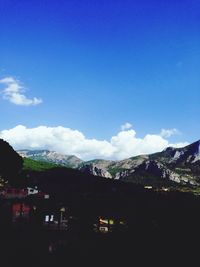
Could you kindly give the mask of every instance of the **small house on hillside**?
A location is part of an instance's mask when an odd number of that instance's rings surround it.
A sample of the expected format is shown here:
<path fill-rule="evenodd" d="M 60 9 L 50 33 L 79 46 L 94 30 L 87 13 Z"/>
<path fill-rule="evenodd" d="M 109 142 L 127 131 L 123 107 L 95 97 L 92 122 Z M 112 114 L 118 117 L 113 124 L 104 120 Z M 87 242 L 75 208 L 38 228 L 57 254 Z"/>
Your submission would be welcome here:
<path fill-rule="evenodd" d="M 2 189 L 1 193 L 0 194 L 2 198 L 8 199 L 12 199 L 19 198 L 19 199 L 24 198 L 28 196 L 28 189 L 24 188 L 26 189 L 13 188 L 10 187 Z"/>
<path fill-rule="evenodd" d="M 108 217 L 99 217 L 97 221 L 94 225 L 94 230 L 95 232 L 104 233 L 110 233 L 117 230 L 118 231 L 123 231 L 127 228 L 127 224 L 126 223 L 123 219 L 119 219 Z"/>
<path fill-rule="evenodd" d="M 66 230 L 68 229 L 69 213 L 67 208 L 65 207 L 62 207 L 58 208 L 50 208 L 44 211 L 43 216 L 43 225 L 48 228 L 54 230 Z"/>
<path fill-rule="evenodd" d="M 30 212 L 31 209 L 29 208 L 31 207 L 24 203 L 14 203 L 12 206 L 12 219 L 13 223 L 18 222 L 23 222 L 21 221 L 27 222 L 29 220 Z"/>
<path fill-rule="evenodd" d="M 38 193 L 39 191 L 37 188 L 36 186 L 36 188 L 28 187 L 27 186 L 28 194 L 29 195 L 33 195 Z"/>

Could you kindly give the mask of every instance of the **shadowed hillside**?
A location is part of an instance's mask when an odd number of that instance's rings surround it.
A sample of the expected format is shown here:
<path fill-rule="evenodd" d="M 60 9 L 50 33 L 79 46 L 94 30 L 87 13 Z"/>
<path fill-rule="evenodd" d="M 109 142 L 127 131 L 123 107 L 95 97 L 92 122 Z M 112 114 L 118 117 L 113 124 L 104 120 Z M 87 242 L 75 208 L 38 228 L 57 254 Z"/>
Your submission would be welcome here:
<path fill-rule="evenodd" d="M 7 180 L 12 184 L 18 183 L 20 174 L 21 174 L 22 169 L 23 165 L 23 161 L 22 159 L 7 142 L 1 139 L 0 140 L 0 175 L 2 179 Z"/>

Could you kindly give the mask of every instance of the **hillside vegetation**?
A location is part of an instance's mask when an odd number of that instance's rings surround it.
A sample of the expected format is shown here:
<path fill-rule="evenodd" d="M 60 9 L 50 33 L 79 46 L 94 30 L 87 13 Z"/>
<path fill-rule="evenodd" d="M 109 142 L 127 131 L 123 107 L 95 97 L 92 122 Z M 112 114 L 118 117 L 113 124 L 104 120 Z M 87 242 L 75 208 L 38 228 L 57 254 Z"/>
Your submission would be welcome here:
<path fill-rule="evenodd" d="M 58 168 L 62 166 L 55 164 L 42 161 L 39 161 L 33 160 L 29 158 L 23 158 L 23 170 L 28 171 L 26 170 L 37 171 L 44 171 L 49 170 L 53 168 Z"/>

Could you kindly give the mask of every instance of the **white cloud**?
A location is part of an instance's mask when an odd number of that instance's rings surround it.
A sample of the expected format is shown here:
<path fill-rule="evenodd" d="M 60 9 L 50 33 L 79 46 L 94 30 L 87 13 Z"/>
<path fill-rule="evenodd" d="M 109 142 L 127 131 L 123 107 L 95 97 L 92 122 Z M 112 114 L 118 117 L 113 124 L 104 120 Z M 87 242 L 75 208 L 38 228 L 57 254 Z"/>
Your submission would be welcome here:
<path fill-rule="evenodd" d="M 124 131 L 129 129 L 132 128 L 132 124 L 128 122 L 124 123 L 126 124 L 121 125 L 121 130 Z"/>
<path fill-rule="evenodd" d="M 0 80 L 0 84 L 2 84 L 6 87 L 1 91 L 2 94 L 4 99 L 16 105 L 26 106 L 35 105 L 42 103 L 42 100 L 35 97 L 31 99 L 26 97 L 24 93 L 25 93 L 25 88 L 21 85 L 20 81 L 17 80 L 12 77 L 6 77 Z"/>
<path fill-rule="evenodd" d="M 175 128 L 171 129 L 162 129 L 160 133 L 160 136 L 164 138 L 168 138 L 174 135 L 180 134 L 180 131 L 179 131 Z"/>
<path fill-rule="evenodd" d="M 89 139 L 84 136 L 80 131 L 59 126 L 55 127 L 40 126 L 35 128 L 29 128 L 19 125 L 11 129 L 0 131 L 0 137 L 7 141 L 16 149 L 47 149 L 59 152 L 65 154 L 73 154 L 85 160 L 94 159 L 94 158 L 111 159 L 119 160 L 142 154 L 154 153 L 162 150 L 169 146 L 180 147 L 187 145 L 189 143 L 177 143 L 171 144 L 160 135 L 152 135 L 148 134 L 143 138 L 138 138 L 135 131 L 132 129 L 119 132 L 116 136 L 111 137 L 110 141 L 105 140 Z"/>

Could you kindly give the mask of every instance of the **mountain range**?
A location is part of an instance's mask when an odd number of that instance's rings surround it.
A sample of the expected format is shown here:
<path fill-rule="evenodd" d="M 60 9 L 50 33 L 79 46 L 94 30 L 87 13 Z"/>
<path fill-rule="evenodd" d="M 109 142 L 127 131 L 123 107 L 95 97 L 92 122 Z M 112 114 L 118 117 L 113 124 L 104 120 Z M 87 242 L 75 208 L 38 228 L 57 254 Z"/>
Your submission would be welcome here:
<path fill-rule="evenodd" d="M 21 150 L 17 152 L 23 157 L 32 159 L 38 161 L 43 161 L 81 170 L 83 172 L 108 178 L 121 180 L 140 184 L 159 185 L 174 183 L 186 185 L 199 186 L 200 184 L 200 141 L 198 141 L 182 148 L 167 147 L 164 151 L 148 155 L 141 155 L 118 161 L 113 161 L 97 159 L 89 161 L 84 161 L 72 155 L 63 155 L 53 151 L 43 150 Z"/>
<path fill-rule="evenodd" d="M 71 168 L 78 168 L 79 166 L 83 161 L 77 157 L 72 155 L 65 155 L 58 153 L 54 151 L 44 150 L 17 150 L 18 154 L 24 158 L 29 158 L 36 161 L 42 161 L 55 164 L 60 165 Z"/>

